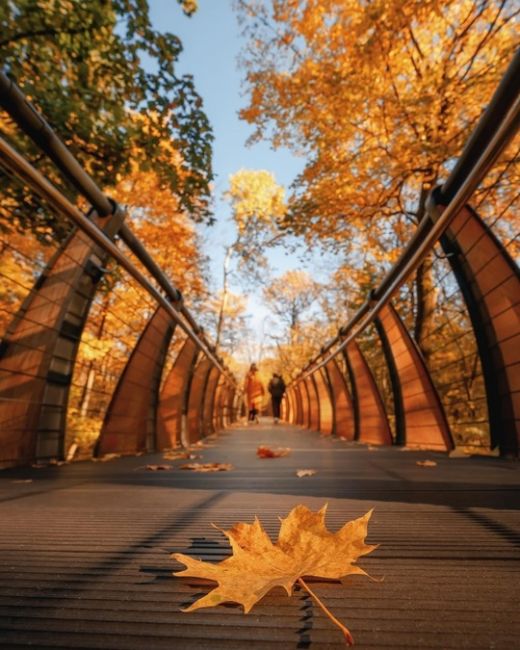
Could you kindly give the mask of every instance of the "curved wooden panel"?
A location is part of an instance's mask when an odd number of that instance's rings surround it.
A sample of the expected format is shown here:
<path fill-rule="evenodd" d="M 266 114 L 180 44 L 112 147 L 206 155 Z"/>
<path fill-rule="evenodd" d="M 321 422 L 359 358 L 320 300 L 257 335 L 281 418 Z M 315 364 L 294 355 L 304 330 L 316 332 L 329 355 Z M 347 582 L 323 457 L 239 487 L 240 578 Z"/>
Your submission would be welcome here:
<path fill-rule="evenodd" d="M 122 373 L 110 402 L 96 447 L 96 456 L 112 453 L 130 454 L 142 451 L 154 451 L 156 447 L 156 429 L 158 398 L 161 376 L 168 347 L 174 331 L 174 324 L 171 318 L 163 308 L 159 307 L 150 319 L 138 340 Z"/>
<path fill-rule="evenodd" d="M 309 394 L 307 384 L 305 380 L 298 382 L 298 384 L 301 400 L 301 425 L 307 428 L 311 427 L 310 426 L 310 407 Z"/>
<path fill-rule="evenodd" d="M 299 400 L 299 393 L 297 385 L 291 385 L 288 389 L 287 393 L 288 393 L 291 405 L 290 410 L 290 424 L 299 424 L 299 406 L 298 408 Z"/>
<path fill-rule="evenodd" d="M 185 420 L 187 414 L 188 388 L 191 380 L 198 355 L 198 350 L 195 344 L 191 339 L 187 338 L 178 354 L 172 367 L 163 385 L 159 400 L 157 424 L 157 449 L 161 450 L 174 447 L 183 440 L 183 416 Z"/>
<path fill-rule="evenodd" d="M 319 398 L 314 376 L 313 374 L 304 379 L 307 385 L 310 405 L 309 420 L 308 428 L 315 431 L 319 431 L 320 421 L 320 409 Z"/>
<path fill-rule="evenodd" d="M 280 409 L 281 420 L 289 422 L 290 420 L 291 407 L 287 389 L 281 401 L 281 411 Z"/>
<path fill-rule="evenodd" d="M 213 420 L 216 392 L 218 383 L 221 373 L 216 366 L 212 366 L 209 372 L 204 393 L 203 404 L 201 427 L 201 435 L 204 437 L 209 435 L 215 431 Z"/>
<path fill-rule="evenodd" d="M 7 330 L 0 346 L 0 462 L 11 464 L 49 458 L 64 458 L 66 415 L 69 393 L 79 342 L 107 255 L 80 231 L 74 231 L 49 262 Z M 112 239 L 122 223 L 122 213 L 110 218 L 91 218 Z"/>
<path fill-rule="evenodd" d="M 313 373 L 313 374 L 319 402 L 319 430 L 322 434 L 331 435 L 334 431 L 334 418 L 328 379 L 323 368 Z"/>
<path fill-rule="evenodd" d="M 518 456 L 520 452 L 520 270 L 497 238 L 473 209 L 466 205 L 457 215 L 440 241 L 451 265 L 464 297 L 475 334 L 485 382 L 492 446 L 498 446 L 502 455 Z M 438 206 L 440 212 L 443 208 Z"/>
<path fill-rule="evenodd" d="M 359 422 L 359 433 L 357 439 L 362 442 L 374 444 L 392 444 L 392 437 L 383 402 L 371 371 L 356 341 L 351 341 L 344 350 L 352 384 L 355 389 Z"/>
<path fill-rule="evenodd" d="M 333 358 L 326 365 L 333 398 L 335 427 L 335 435 L 346 438 L 353 441 L 355 437 L 355 424 L 354 409 L 345 378 L 343 375 L 335 358 Z"/>
<path fill-rule="evenodd" d="M 189 390 L 187 418 L 187 438 L 188 444 L 192 444 L 200 440 L 202 432 L 202 421 L 205 392 L 208 377 L 213 365 L 207 357 L 203 357 L 196 366 L 192 381 Z"/>
<path fill-rule="evenodd" d="M 226 404 L 227 418 L 227 422 L 231 424 L 237 420 L 239 416 L 241 405 L 243 401 L 240 392 L 239 393 L 234 385 L 229 385 L 228 398 Z"/>
<path fill-rule="evenodd" d="M 218 431 L 224 428 L 224 406 L 225 402 L 226 380 L 225 375 L 220 374 L 216 389 L 212 417 L 214 430 Z"/>
<path fill-rule="evenodd" d="M 389 303 L 382 309 L 376 322 L 387 358 L 394 390 L 397 438 L 404 439 L 406 446 L 415 446 L 443 450 L 451 450 L 454 446 L 440 399 L 430 377 L 424 360 L 415 342 L 409 334 L 393 306 Z"/>
<path fill-rule="evenodd" d="M 221 414 L 222 428 L 227 427 L 231 422 L 231 409 L 230 402 L 232 399 L 232 387 L 230 383 L 226 380 L 222 388 L 221 395 Z"/>
<path fill-rule="evenodd" d="M 306 394 L 307 396 L 306 390 L 301 383 L 295 384 L 296 410 L 296 423 L 299 425 L 304 425 L 305 418 L 304 413 L 303 399 L 307 399 Z"/>

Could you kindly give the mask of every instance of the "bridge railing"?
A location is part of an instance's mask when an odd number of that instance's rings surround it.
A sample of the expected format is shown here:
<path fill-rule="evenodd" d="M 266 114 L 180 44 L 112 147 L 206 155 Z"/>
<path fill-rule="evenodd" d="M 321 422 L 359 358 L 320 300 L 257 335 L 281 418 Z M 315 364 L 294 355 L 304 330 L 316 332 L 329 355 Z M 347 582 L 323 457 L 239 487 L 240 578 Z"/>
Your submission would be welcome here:
<path fill-rule="evenodd" d="M 0 73 L 0 104 L 17 126 L 54 164 L 65 184 L 52 183 L 4 138 L 0 138 L 0 168 L 5 179 L 23 188 L 23 206 L 7 194 L 1 204 L 2 217 L 15 223 L 23 211 L 48 219 L 67 221 L 71 226 L 61 241 L 55 241 L 43 225 L 39 233 L 39 242 L 28 234 L 17 232 L 15 227 L 0 233 L 0 274 L 2 282 L 0 365 L 0 464 L 4 465 L 65 459 L 82 446 L 84 454 L 95 440 L 94 455 L 137 453 L 191 444 L 236 419 L 239 396 L 235 380 L 184 303 L 181 295 L 125 222 L 124 210 L 104 194 L 6 74 Z M 67 184 L 72 185 L 87 208 L 82 210 L 68 198 Z"/>
<path fill-rule="evenodd" d="M 393 444 L 444 450 L 468 444 L 498 448 L 502 455 L 518 456 L 520 445 L 520 273 L 511 253 L 518 246 L 518 233 L 511 227 L 503 229 L 501 240 L 497 235 L 500 216 L 487 209 L 485 192 L 480 192 L 478 209 L 485 218 L 467 203 L 517 133 L 520 117 L 520 51 L 513 61 L 445 184 L 431 192 L 427 206 L 428 217 L 422 221 L 402 254 L 352 319 L 325 345 L 289 386 L 285 415 L 290 421 L 350 439 L 375 444 Z M 424 314 L 433 325 L 421 338 L 421 350 L 410 332 L 417 307 L 412 301 L 415 273 L 430 273 L 434 280 L 421 302 L 432 305 L 433 314 Z"/>

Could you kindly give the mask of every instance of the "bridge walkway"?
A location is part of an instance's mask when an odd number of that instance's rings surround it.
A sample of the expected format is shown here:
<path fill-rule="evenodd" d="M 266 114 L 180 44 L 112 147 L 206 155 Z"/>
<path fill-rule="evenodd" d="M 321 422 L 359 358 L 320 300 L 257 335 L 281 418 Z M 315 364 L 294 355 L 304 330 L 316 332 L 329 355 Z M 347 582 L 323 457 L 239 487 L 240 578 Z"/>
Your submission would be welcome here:
<path fill-rule="evenodd" d="M 184 461 L 164 461 L 161 453 L 50 467 L 6 469 L 0 472 L 0 647 L 7 648 L 136 650 L 155 649 L 338 649 L 344 647 L 342 636 L 305 592 L 296 589 L 292 599 L 275 590 L 245 615 L 234 605 L 183 613 L 179 610 L 208 590 L 199 582 L 171 577 L 172 570 L 180 569 L 169 556 L 177 551 L 218 562 L 229 554 L 227 542 L 211 523 L 226 527 L 237 521 L 251 522 L 256 514 L 274 539 L 278 531 L 278 519 L 300 502 L 316 510 L 328 502 L 327 525 L 336 531 L 342 523 L 375 508 L 369 528 L 369 541 L 382 545 L 359 564 L 380 582 L 353 575 L 342 582 L 314 582 L 313 588 L 352 631 L 358 648 L 365 650 L 519 648 L 520 556 L 520 473 L 518 463 L 495 458 L 449 458 L 444 454 L 367 446 L 320 436 L 298 426 L 273 425 L 265 419 L 259 426 L 234 425 L 207 442 L 193 462 L 231 462 L 235 470 L 204 475 L 177 469 Z M 254 453 L 260 443 L 291 448 L 290 456 L 261 460 Z M 296 469 L 313 468 L 318 472 L 313 477 L 297 478 Z M 149 471 L 146 464 L 172 464 L 172 470 Z M 416 464 L 425 459 L 438 463 L 425 468 Z"/>

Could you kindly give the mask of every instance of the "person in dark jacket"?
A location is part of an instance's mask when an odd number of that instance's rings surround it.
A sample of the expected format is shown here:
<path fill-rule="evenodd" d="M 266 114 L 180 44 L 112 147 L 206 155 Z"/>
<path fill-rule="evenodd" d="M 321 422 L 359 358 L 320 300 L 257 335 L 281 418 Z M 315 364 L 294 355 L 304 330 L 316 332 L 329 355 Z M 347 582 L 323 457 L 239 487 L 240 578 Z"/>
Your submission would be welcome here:
<path fill-rule="evenodd" d="M 285 383 L 282 377 L 278 373 L 274 373 L 268 385 L 268 390 L 271 395 L 274 423 L 277 424 L 279 420 L 280 416 L 280 407 L 282 399 L 286 389 Z"/>

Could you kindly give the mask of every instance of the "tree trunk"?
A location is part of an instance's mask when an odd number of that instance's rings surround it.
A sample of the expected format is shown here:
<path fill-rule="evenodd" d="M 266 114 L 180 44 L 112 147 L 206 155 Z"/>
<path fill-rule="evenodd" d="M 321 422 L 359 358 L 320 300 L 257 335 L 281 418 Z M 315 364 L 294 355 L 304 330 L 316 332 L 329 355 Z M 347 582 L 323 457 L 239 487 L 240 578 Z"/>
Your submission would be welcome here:
<path fill-rule="evenodd" d="M 89 361 L 86 380 L 82 390 L 78 406 L 80 417 L 86 417 L 88 414 L 88 409 L 94 384 L 96 372 L 94 361 Z M 101 339 L 104 331 L 110 300 L 110 293 L 107 293 L 103 301 L 103 305 L 100 322 L 96 334 L 97 338 Z"/>
<path fill-rule="evenodd" d="M 223 282 L 222 295 L 216 331 L 215 349 L 217 353 L 220 346 L 222 332 L 224 321 L 225 310 L 226 310 L 229 292 L 229 266 L 233 250 L 233 246 L 227 246 L 223 267 Z"/>
<path fill-rule="evenodd" d="M 432 265 L 433 259 L 433 253 L 430 253 L 423 261 L 417 270 L 415 280 L 416 309 L 415 322 L 414 337 L 427 361 L 432 351 L 430 346 L 429 337 L 435 326 L 434 322 L 435 312 L 437 305 L 438 288 L 435 286 L 435 282 Z"/>
<path fill-rule="evenodd" d="M 435 280 L 433 270 L 434 255 L 432 250 L 423 260 L 421 264 L 417 269 L 415 277 L 415 291 L 416 303 L 414 337 L 427 362 L 432 351 L 431 343 L 428 339 L 434 327 L 435 312 L 437 305 L 438 290 L 435 286 Z M 425 172 L 417 209 L 417 219 L 419 224 L 425 219 L 429 218 L 426 211 L 426 203 L 430 190 L 436 184 L 437 172 L 433 170 Z"/>

